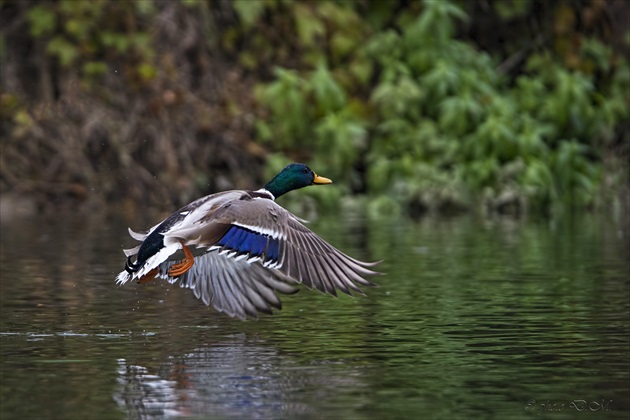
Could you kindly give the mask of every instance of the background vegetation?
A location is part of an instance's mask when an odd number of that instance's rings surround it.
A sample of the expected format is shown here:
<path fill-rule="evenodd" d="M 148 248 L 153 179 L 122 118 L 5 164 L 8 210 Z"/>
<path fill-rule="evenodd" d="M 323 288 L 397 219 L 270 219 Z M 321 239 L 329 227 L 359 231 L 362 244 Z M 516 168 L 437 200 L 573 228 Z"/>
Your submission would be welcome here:
<path fill-rule="evenodd" d="M 289 161 L 304 161 L 337 182 L 337 188 L 315 188 L 308 191 L 323 206 L 334 208 L 343 196 L 368 196 L 367 207 L 374 214 L 441 212 L 475 210 L 521 214 L 525 212 L 546 213 L 568 208 L 606 208 L 628 206 L 630 71 L 628 63 L 630 4 L 622 0 L 347 1 L 247 0 L 219 1 L 6 1 L 1 1 L 0 75 L 0 193 L 31 198 L 38 208 L 95 207 L 114 202 L 171 207 L 215 190 L 256 186 Z"/>

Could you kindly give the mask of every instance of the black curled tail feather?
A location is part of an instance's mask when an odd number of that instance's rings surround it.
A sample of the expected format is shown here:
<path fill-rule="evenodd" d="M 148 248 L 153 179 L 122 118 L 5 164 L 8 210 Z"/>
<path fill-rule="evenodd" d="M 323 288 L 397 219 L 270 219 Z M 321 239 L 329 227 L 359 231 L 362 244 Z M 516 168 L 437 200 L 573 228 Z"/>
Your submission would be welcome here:
<path fill-rule="evenodd" d="M 134 264 L 131 259 L 133 258 L 130 256 L 129 256 L 125 265 L 125 271 L 130 274 L 132 274 L 138 271 L 140 267 L 140 264 Z"/>

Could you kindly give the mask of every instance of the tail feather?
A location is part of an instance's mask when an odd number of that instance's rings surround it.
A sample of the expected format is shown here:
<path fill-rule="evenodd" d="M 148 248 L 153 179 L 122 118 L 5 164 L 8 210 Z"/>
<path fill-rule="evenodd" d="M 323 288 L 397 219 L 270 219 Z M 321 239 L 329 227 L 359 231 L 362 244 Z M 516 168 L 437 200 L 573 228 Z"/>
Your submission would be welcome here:
<path fill-rule="evenodd" d="M 136 247 L 128 249 L 123 249 L 124 254 L 128 257 L 134 256 L 137 255 L 140 248 L 140 245 L 136 246 Z"/>
<path fill-rule="evenodd" d="M 116 278 L 116 283 L 122 285 L 126 283 L 132 279 L 132 275 L 126 271 L 121 271 Z"/>
<path fill-rule="evenodd" d="M 124 284 L 134 279 L 140 278 L 144 276 L 152 270 L 168 260 L 170 256 L 177 252 L 181 247 L 181 243 L 173 243 L 161 248 L 157 253 L 150 257 L 142 264 L 138 266 L 131 262 L 131 258 L 130 256 L 124 271 L 120 273 L 116 278 L 116 282 L 119 284 Z"/>

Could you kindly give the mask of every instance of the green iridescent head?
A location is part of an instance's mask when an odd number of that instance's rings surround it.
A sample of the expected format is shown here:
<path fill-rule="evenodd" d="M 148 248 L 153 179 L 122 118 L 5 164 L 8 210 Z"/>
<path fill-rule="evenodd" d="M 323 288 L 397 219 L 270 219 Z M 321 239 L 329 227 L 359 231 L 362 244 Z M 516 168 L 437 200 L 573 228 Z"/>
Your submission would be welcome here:
<path fill-rule="evenodd" d="M 263 187 L 277 198 L 290 191 L 311 185 L 326 184 L 333 183 L 330 179 L 319 176 L 305 164 L 299 163 L 292 163 L 286 167 Z"/>

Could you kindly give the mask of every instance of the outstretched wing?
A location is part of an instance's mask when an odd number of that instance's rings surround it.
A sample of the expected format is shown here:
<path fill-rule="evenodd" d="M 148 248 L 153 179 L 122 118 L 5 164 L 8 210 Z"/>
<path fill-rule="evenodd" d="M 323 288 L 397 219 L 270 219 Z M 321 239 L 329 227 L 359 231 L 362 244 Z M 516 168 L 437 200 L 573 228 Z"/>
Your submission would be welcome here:
<path fill-rule="evenodd" d="M 361 293 L 359 286 L 375 286 L 364 277 L 381 274 L 370 269 L 377 263 L 362 262 L 347 255 L 333 247 L 305 226 L 292 214 L 271 200 L 261 199 L 252 199 L 241 205 L 233 205 L 214 215 L 213 222 L 231 226 L 219 240 L 212 243 L 204 243 L 202 239 L 198 244 L 237 260 L 244 260 L 248 262 L 258 261 L 264 267 L 278 271 L 299 283 L 336 296 L 336 289 L 350 295 L 352 290 Z"/>
<path fill-rule="evenodd" d="M 295 287 L 295 281 L 275 271 L 266 269 L 263 265 L 248 262 L 244 259 L 238 260 L 225 254 L 214 251 L 196 257 L 194 266 L 187 272 L 179 277 L 175 278 L 168 276 L 168 269 L 175 263 L 171 261 L 162 264 L 158 276 L 167 280 L 171 283 L 180 280 L 180 287 L 192 289 L 196 297 L 219 311 L 240 319 L 257 318 L 259 312 L 271 314 L 274 308 L 280 310 L 282 306 L 280 300 L 275 292 L 286 294 L 296 293 L 299 289 Z"/>

